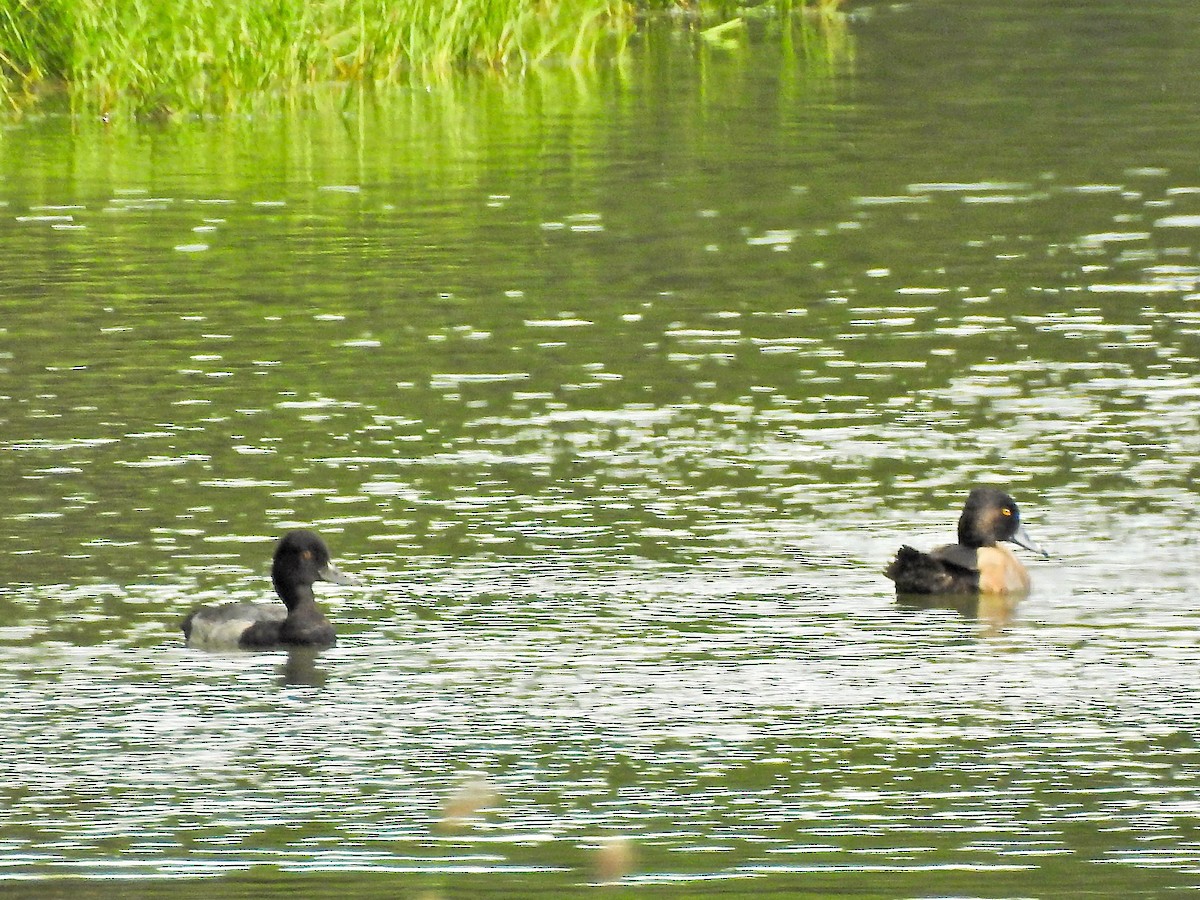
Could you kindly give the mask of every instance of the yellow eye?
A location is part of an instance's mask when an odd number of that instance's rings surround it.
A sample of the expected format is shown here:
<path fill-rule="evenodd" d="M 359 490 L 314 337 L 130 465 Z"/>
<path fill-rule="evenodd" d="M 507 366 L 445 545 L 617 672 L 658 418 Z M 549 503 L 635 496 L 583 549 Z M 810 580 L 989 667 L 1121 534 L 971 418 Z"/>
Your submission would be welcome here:
<path fill-rule="evenodd" d="M 1009 508 L 1006 507 L 1001 509 L 1001 514 L 1006 517 L 1011 517 L 1013 511 Z"/>

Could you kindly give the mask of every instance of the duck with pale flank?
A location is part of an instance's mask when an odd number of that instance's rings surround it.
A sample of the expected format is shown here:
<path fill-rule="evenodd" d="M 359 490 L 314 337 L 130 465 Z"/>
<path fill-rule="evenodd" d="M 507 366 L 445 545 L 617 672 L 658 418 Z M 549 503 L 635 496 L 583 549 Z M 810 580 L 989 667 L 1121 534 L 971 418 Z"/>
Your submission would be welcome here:
<path fill-rule="evenodd" d="M 897 595 L 972 595 L 983 594 L 1016 597 L 1024 596 L 1030 590 L 1030 577 L 1025 567 L 1013 551 L 1000 542 L 1010 542 L 1045 557 L 1047 553 L 1030 538 L 1022 523 L 1016 502 L 1008 493 L 992 487 L 975 487 L 969 494 L 958 523 L 958 541 L 924 553 L 906 545 L 900 548 L 884 574 L 894 582 Z"/>
<path fill-rule="evenodd" d="M 282 604 L 241 602 L 197 608 L 182 621 L 182 628 L 187 645 L 207 649 L 234 649 L 263 650 L 296 647 L 326 648 L 335 645 L 336 637 L 333 627 L 317 605 L 312 585 L 317 581 L 354 585 L 356 580 L 342 573 L 332 562 L 328 548 L 319 535 L 310 530 L 293 530 L 285 534 L 276 545 L 272 567 L 272 582 Z"/>

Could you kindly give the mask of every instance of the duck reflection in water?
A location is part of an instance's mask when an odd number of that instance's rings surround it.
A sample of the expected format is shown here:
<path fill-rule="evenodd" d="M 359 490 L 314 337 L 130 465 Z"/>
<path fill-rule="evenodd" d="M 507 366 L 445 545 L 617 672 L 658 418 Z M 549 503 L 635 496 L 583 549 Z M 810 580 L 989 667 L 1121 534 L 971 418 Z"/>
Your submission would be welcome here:
<path fill-rule="evenodd" d="M 883 573 L 894 582 L 898 602 L 905 606 L 920 608 L 951 608 L 969 616 L 977 616 L 993 625 L 1003 625 L 1009 620 L 1017 603 L 1028 594 L 1031 584 L 1029 573 L 1013 551 L 1000 542 L 1010 542 L 1045 557 L 1049 555 L 1025 532 L 1015 500 L 1005 491 L 989 487 L 976 487 L 969 494 L 958 523 L 958 542 L 923 552 L 904 544 Z"/>
<path fill-rule="evenodd" d="M 323 687 L 328 678 L 328 671 L 317 667 L 316 662 L 321 652 L 321 648 L 311 647 L 290 647 L 287 652 L 287 659 L 279 668 L 280 677 L 278 682 L 280 686 L 292 686 Z"/>

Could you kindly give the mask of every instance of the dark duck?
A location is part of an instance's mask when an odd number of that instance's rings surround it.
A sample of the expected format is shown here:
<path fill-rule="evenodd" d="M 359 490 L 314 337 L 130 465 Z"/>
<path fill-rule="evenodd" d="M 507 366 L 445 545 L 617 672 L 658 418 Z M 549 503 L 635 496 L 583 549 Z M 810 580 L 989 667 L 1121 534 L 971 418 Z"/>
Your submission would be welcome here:
<path fill-rule="evenodd" d="M 969 595 L 984 594 L 1018 597 L 1029 593 L 1030 577 L 1025 567 L 1013 552 L 999 542 L 1010 542 L 1045 557 L 1046 553 L 1029 536 L 1022 525 L 1017 504 L 1008 493 L 994 488 L 978 487 L 970 491 L 958 523 L 958 542 L 922 552 L 906 545 L 900 548 L 884 574 L 894 582 L 897 595 Z"/>
<path fill-rule="evenodd" d="M 333 627 L 317 605 L 312 586 L 317 580 L 350 585 L 355 581 L 340 571 L 332 562 L 328 548 L 318 534 L 308 530 L 294 530 L 285 534 L 276 546 L 272 567 L 272 582 L 282 604 L 243 602 L 197 608 L 182 621 L 182 629 L 188 645 L 208 649 L 233 649 L 262 650 L 295 647 L 328 648 L 337 641 Z"/>

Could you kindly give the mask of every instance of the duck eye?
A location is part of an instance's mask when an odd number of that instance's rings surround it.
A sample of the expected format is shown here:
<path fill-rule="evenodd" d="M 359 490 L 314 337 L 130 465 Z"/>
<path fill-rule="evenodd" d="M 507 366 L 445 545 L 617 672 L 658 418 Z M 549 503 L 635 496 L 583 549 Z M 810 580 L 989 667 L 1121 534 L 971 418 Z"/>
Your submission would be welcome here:
<path fill-rule="evenodd" d="M 306 550 L 301 553 L 301 559 L 308 560 L 312 559 L 313 555 L 312 551 Z"/>
<path fill-rule="evenodd" d="M 1006 507 L 1001 509 L 1001 514 L 1006 517 L 1011 517 L 1013 511 L 1009 508 Z"/>

